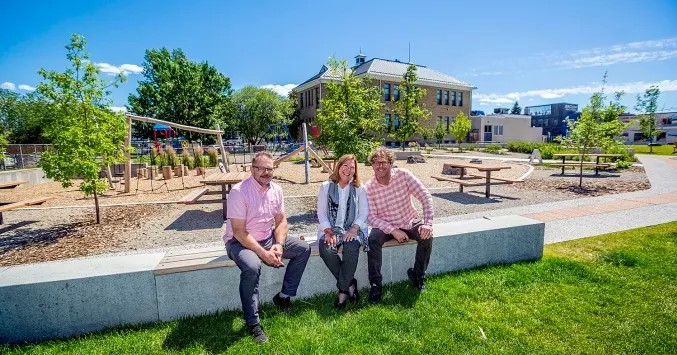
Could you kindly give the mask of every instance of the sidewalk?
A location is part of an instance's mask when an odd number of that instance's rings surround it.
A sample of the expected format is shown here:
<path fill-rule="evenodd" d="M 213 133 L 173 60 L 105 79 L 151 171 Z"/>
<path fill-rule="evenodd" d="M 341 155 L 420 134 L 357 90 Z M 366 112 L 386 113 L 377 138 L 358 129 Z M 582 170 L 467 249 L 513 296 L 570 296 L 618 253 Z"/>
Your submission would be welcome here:
<path fill-rule="evenodd" d="M 509 215 L 519 215 L 545 222 L 545 240 L 546 244 L 594 236 L 619 231 L 665 223 L 677 220 L 677 166 L 677 160 L 673 160 L 669 157 L 651 156 L 637 156 L 643 164 L 651 185 L 649 190 L 590 198 L 563 201 L 533 205 L 441 218 L 440 222 Z"/>

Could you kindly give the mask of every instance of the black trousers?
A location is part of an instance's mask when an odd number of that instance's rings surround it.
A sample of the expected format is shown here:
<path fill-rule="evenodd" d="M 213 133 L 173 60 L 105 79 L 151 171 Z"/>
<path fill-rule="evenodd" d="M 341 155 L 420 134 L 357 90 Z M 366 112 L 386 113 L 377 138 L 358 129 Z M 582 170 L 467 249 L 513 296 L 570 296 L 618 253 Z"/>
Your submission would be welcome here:
<path fill-rule="evenodd" d="M 384 243 L 394 238 L 391 234 L 387 234 L 381 230 L 376 228 L 372 228 L 368 240 L 370 249 L 368 252 L 368 271 L 370 284 L 375 284 L 381 286 L 383 277 L 381 273 L 382 261 L 382 248 Z M 425 240 L 421 240 L 419 232 L 420 223 L 415 225 L 410 229 L 400 229 L 407 234 L 408 238 L 418 242 L 416 251 L 414 267 L 414 273 L 419 277 L 424 276 L 427 269 L 432 251 L 432 237 Z"/>

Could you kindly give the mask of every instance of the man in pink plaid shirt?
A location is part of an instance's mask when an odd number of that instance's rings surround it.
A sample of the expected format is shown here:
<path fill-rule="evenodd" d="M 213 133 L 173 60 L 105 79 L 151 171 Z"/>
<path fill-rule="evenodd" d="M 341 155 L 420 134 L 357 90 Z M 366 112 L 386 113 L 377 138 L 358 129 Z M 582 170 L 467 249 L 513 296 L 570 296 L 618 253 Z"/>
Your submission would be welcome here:
<path fill-rule="evenodd" d="M 369 208 L 368 223 L 372 228 L 369 237 L 368 265 L 369 279 L 371 286 L 369 301 L 376 304 L 381 301 L 382 279 L 381 271 L 382 259 L 382 245 L 389 240 L 395 239 L 400 243 L 406 243 L 410 239 L 418 241 L 414 266 L 407 271 L 409 279 L 415 288 L 421 291 L 425 291 L 425 272 L 428 266 L 432 249 L 432 223 L 433 215 L 432 196 L 418 178 L 406 169 L 392 168 L 395 157 L 393 153 L 383 147 L 379 147 L 370 154 L 369 160 L 376 175 L 365 184 Z M 424 215 L 421 221 L 411 199 L 412 195 L 422 203 Z"/>

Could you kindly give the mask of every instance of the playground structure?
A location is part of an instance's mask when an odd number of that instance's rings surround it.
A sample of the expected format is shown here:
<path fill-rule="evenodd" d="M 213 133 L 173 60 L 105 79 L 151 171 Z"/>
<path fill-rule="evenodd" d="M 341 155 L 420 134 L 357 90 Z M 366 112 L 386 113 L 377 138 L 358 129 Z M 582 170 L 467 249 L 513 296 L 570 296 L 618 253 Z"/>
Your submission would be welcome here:
<path fill-rule="evenodd" d="M 227 172 L 229 172 L 227 153 L 224 147 L 222 136 L 224 132 L 220 130 L 218 123 L 214 130 L 195 127 L 178 124 L 162 120 L 146 117 L 133 115 L 126 112 L 127 128 L 127 134 L 125 144 L 127 146 L 131 146 L 131 139 L 132 121 L 138 121 L 159 124 L 168 127 L 168 129 L 171 135 L 172 128 L 199 133 L 208 134 L 213 134 L 217 136 L 217 141 L 220 147 L 221 155 Z M 124 192 L 128 194 L 131 190 L 131 169 L 131 152 L 127 152 L 126 155 L 127 160 L 125 168 L 124 177 L 125 185 Z M 154 132 L 154 137 L 157 138 Z"/>

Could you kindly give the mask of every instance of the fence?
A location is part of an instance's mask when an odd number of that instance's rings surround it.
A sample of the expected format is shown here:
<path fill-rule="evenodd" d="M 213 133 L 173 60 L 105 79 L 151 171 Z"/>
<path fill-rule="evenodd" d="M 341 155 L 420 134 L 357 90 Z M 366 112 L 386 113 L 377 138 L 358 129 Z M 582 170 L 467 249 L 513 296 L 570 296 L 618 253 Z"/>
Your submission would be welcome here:
<path fill-rule="evenodd" d="M 52 149 L 51 145 L 47 144 L 8 144 L 5 153 L 4 151 L 5 159 L 0 161 L 0 169 L 4 170 L 13 169 L 18 169 L 33 168 L 37 166 L 43 152 Z"/>

